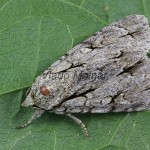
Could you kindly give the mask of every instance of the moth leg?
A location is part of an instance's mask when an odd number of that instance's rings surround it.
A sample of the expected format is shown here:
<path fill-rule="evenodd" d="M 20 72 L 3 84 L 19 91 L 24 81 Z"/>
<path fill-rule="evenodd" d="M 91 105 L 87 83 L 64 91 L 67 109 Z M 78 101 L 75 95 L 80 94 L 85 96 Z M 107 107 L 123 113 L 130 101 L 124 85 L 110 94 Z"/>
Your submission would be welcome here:
<path fill-rule="evenodd" d="M 32 122 L 38 118 L 43 114 L 45 110 L 39 109 L 37 110 L 36 110 L 32 116 L 28 121 L 28 122 L 20 126 L 16 127 L 16 129 L 19 129 L 24 128 L 31 124 Z"/>
<path fill-rule="evenodd" d="M 31 89 L 31 88 L 32 87 L 28 88 L 25 94 L 26 96 L 30 93 Z"/>
<path fill-rule="evenodd" d="M 82 129 L 85 135 L 88 136 L 88 132 L 85 125 L 81 120 L 69 113 L 70 114 L 66 114 L 66 116 L 67 116 L 76 122 Z"/>

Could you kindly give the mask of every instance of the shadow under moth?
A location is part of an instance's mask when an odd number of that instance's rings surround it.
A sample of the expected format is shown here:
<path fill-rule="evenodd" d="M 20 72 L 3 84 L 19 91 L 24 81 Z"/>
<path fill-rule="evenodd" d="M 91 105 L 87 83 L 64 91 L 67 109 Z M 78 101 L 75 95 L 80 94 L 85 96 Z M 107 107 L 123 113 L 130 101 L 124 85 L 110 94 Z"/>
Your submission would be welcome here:
<path fill-rule="evenodd" d="M 57 61 L 49 67 L 46 71 L 36 78 L 31 88 L 28 92 L 27 98 L 21 105 L 25 107 L 31 106 L 36 108 L 35 112 L 28 122 L 16 128 L 22 128 L 27 126 L 32 123 L 32 121 L 39 117 L 46 111 L 67 116 L 74 120 L 78 124 L 80 125 L 83 130 L 85 135 L 88 135 L 86 127 L 82 121 L 73 115 L 76 113 L 97 113 L 120 112 L 127 112 L 147 110 L 150 109 L 150 62 L 147 56 L 148 51 L 150 48 L 150 31 L 147 19 L 142 15 L 131 15 L 107 26 L 73 48 L 69 51 Z"/>

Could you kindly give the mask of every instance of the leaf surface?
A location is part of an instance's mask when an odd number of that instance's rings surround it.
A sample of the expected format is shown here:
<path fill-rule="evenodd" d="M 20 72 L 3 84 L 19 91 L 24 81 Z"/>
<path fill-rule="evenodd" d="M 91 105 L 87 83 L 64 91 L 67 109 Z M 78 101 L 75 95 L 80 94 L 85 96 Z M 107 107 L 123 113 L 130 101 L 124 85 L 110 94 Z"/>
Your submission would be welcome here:
<path fill-rule="evenodd" d="M 83 134 L 81 130 L 73 121 L 66 117 L 53 114 L 46 113 L 32 124 L 28 127 L 20 130 L 15 129 L 15 127 L 27 121 L 35 110 L 28 108 L 20 108 L 21 100 L 25 99 L 24 92 L 24 88 L 30 86 L 37 75 L 41 73 L 51 64 L 55 61 L 67 51 L 75 45 L 102 28 L 105 24 L 104 22 L 110 23 L 132 13 L 145 14 L 148 18 L 150 13 L 149 9 L 150 3 L 148 0 L 134 0 L 130 1 L 116 0 L 110 1 L 112 0 L 71 0 L 68 2 L 61 0 L 2 0 L 0 3 L 0 86 L 0 116 L 1 120 L 0 125 L 0 149 L 4 150 L 41 150 L 39 149 L 48 150 L 103 150 L 150 150 L 150 112 L 128 113 L 92 114 L 77 115 L 87 126 L 90 135 L 87 139 Z"/>
<path fill-rule="evenodd" d="M 106 22 L 110 23 L 114 21 L 118 20 L 128 15 L 135 14 L 141 14 L 145 15 L 150 21 L 150 4 L 149 0 L 113 0 L 114 1 L 110 0 L 76 0 L 78 1 L 72 0 L 65 0 L 79 6 L 80 7 L 84 8 L 89 11 L 91 12 L 102 19 Z"/>

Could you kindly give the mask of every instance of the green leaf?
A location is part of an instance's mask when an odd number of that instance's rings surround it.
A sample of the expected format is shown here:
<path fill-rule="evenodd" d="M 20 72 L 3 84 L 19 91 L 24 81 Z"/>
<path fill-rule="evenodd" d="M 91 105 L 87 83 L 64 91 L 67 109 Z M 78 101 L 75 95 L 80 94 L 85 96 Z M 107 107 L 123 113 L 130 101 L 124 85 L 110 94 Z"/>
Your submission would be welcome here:
<path fill-rule="evenodd" d="M 95 15 L 99 17 L 103 20 L 108 23 L 108 16 L 109 18 L 108 11 L 108 5 L 106 5 L 106 2 L 108 1 L 104 0 L 65 0 L 79 6 L 80 7 L 87 9 L 89 11 Z M 115 4 L 114 1 L 113 3 Z"/>
<path fill-rule="evenodd" d="M 149 52 L 147 54 L 148 58 L 150 58 L 150 49 Z"/>
<path fill-rule="evenodd" d="M 116 0 L 111 1 L 109 0 L 71 0 L 68 2 L 61 0 L 2 0 L 0 3 L 0 86 L 0 116 L 1 120 L 0 125 L 0 149 L 5 150 L 37 150 L 41 149 L 46 150 L 66 150 L 70 149 L 75 150 L 101 150 L 146 150 L 150 149 L 150 112 L 128 113 L 91 114 L 81 115 L 77 114 L 77 117 L 81 119 L 87 126 L 90 137 L 85 137 L 82 132 L 82 131 L 73 121 L 66 117 L 48 113 L 45 114 L 28 127 L 20 130 L 15 129 L 15 127 L 27 121 L 35 110 L 28 108 L 20 108 L 21 100 L 24 100 L 24 88 L 30 86 L 37 75 L 41 73 L 49 66 L 67 51 L 75 45 L 98 30 L 105 26 L 104 22 L 110 22 L 132 13 L 144 14 L 149 15 L 149 10 L 150 2 L 147 0 L 134 0 L 130 1 Z"/>
<path fill-rule="evenodd" d="M 144 14 L 150 21 L 150 4 L 149 0 L 77 0 L 77 2 L 74 0 L 65 0 L 75 4 L 88 10 L 105 21 L 106 22 L 110 23 L 128 15 L 133 14 Z"/>

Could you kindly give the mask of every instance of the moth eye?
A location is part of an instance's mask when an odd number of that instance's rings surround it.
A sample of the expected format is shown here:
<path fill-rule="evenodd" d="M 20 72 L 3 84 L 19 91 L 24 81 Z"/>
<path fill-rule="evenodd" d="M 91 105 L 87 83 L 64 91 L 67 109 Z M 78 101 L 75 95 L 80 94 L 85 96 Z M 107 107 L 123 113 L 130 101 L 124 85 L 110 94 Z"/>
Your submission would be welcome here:
<path fill-rule="evenodd" d="M 46 88 L 47 87 L 43 85 L 40 89 L 40 92 L 43 96 L 47 96 L 51 94 L 50 90 Z"/>
<path fill-rule="evenodd" d="M 31 98 L 34 99 L 35 95 L 34 93 L 31 93 Z"/>

